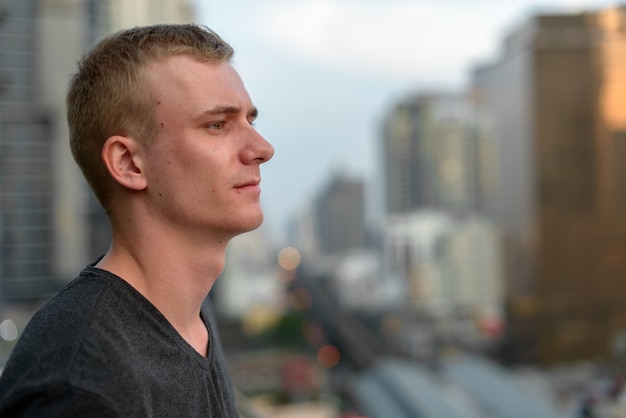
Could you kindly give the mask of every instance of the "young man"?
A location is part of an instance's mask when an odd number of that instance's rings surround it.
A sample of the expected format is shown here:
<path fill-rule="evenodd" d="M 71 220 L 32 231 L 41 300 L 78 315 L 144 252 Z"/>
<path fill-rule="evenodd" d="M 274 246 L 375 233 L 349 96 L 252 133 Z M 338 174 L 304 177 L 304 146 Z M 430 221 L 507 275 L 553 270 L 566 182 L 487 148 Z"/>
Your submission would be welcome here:
<path fill-rule="evenodd" d="M 260 204 L 260 165 L 272 158 L 273 148 L 252 126 L 258 113 L 231 62 L 233 49 L 209 29 L 194 25 L 158 25 L 125 30 L 100 41 L 82 60 L 69 88 L 67 100 L 71 150 L 91 187 L 110 218 L 113 239 L 109 251 L 75 279 L 36 314 L 20 338 L 0 379 L 0 417 L 238 417 L 230 380 L 207 296 L 224 265 L 226 245 L 232 237 L 260 226 L 263 216 Z"/>

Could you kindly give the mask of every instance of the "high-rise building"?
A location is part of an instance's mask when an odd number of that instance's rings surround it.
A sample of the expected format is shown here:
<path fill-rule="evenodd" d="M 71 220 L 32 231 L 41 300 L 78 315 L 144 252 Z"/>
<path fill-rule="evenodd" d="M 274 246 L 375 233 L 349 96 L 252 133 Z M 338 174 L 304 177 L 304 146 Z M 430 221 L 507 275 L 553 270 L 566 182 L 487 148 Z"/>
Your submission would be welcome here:
<path fill-rule="evenodd" d="M 187 23 L 195 21 L 196 17 L 192 0 L 136 0 L 132 1 L 122 0 L 107 0 L 108 5 L 107 7 L 110 18 L 110 26 L 106 31 L 113 31 L 134 26 L 161 23 Z M 89 0 L 97 4 L 99 0 Z"/>
<path fill-rule="evenodd" d="M 493 63 L 477 69 L 473 75 L 475 96 L 497 143 L 497 222 L 503 233 L 508 320 L 507 355 L 515 360 L 561 361 L 610 355 L 613 342 L 626 328 L 626 307 L 623 296 L 626 290 L 626 169 L 626 7 L 616 7 L 598 11 L 567 15 L 537 15 L 505 39 L 502 55 Z"/>
<path fill-rule="evenodd" d="M 477 117 L 473 103 L 466 97 L 460 94 L 419 94 L 397 104 L 387 117 L 383 130 L 383 160 L 387 214 L 391 215 L 410 212 L 419 209 L 435 209 L 458 214 L 490 211 L 491 166 L 493 149 L 490 145 L 490 139 L 481 128 L 481 120 Z"/>
<path fill-rule="evenodd" d="M 482 323 L 493 316 L 493 312 L 500 313 L 502 304 L 499 234 L 495 225 L 487 218 L 494 212 L 494 144 L 489 125 L 490 120 L 483 115 L 483 110 L 475 106 L 471 95 L 452 93 L 420 93 L 398 104 L 392 111 L 385 122 L 383 140 L 383 165 L 385 171 L 387 214 L 384 237 L 384 261 L 385 275 L 392 280 L 398 280 L 405 285 L 405 304 L 418 313 L 431 315 L 443 321 Z M 479 329 L 475 327 L 475 336 L 479 335 Z"/>
<path fill-rule="evenodd" d="M 421 136 L 419 121 L 420 111 L 420 104 L 413 100 L 407 100 L 396 105 L 384 122 L 382 136 L 383 174 L 384 182 L 383 187 L 386 205 L 385 209 L 387 214 L 405 213 L 424 205 L 427 200 L 426 169 L 419 163 L 422 159 L 423 152 L 420 146 Z"/>
<path fill-rule="evenodd" d="M 5 0 L 0 3 L 0 301 L 45 298 L 74 276 L 85 264 L 107 249 L 109 240 L 107 219 L 90 192 L 70 153 L 65 112 L 65 96 L 70 75 L 74 72 L 77 59 L 96 38 L 124 27 L 153 23 L 172 23 L 191 22 L 194 17 L 190 0 L 165 1 L 81 0 Z"/>
<path fill-rule="evenodd" d="M 365 248 L 367 244 L 367 238 L 365 222 L 365 193 L 363 181 L 340 174 L 333 179 L 317 199 L 315 228 L 316 228 L 320 253 L 330 255 L 340 255 L 350 251 Z"/>
<path fill-rule="evenodd" d="M 51 180 L 53 169 L 51 158 L 53 146 L 50 136 L 54 115 L 37 101 L 40 91 L 35 69 L 39 61 L 37 46 L 38 27 L 36 18 L 37 2 L 30 0 L 4 2 L 0 4 L 0 300 L 21 299 L 48 292 L 55 287 L 52 269 L 54 253 L 52 219 L 53 188 Z"/>
<path fill-rule="evenodd" d="M 38 63 L 33 69 L 37 76 L 39 90 L 36 102 L 50 112 L 52 124 L 48 137 L 52 147 L 48 158 L 52 166 L 51 186 L 50 190 L 53 197 L 51 209 L 53 214 L 52 223 L 53 233 L 51 239 L 55 250 L 52 266 L 52 274 L 63 282 L 72 278 L 91 256 L 90 238 L 91 234 L 90 222 L 88 218 L 88 206 L 90 195 L 82 176 L 69 151 L 69 133 L 66 120 L 65 105 L 65 97 L 70 76 L 75 69 L 77 59 L 89 43 L 102 34 L 104 29 L 108 24 L 108 15 L 105 8 L 107 3 L 93 0 L 38 0 L 37 4 L 35 49 Z"/>

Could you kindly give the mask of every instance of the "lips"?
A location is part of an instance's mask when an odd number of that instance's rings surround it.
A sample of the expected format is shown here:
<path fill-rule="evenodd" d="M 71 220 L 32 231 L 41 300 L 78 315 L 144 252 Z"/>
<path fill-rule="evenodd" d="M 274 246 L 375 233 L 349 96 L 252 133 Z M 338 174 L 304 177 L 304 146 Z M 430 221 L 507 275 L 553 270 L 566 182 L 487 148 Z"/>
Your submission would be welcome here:
<path fill-rule="evenodd" d="M 239 189 L 249 187 L 258 187 L 260 183 L 260 179 L 251 179 L 253 180 L 248 180 L 246 181 L 235 185 L 234 188 Z"/>

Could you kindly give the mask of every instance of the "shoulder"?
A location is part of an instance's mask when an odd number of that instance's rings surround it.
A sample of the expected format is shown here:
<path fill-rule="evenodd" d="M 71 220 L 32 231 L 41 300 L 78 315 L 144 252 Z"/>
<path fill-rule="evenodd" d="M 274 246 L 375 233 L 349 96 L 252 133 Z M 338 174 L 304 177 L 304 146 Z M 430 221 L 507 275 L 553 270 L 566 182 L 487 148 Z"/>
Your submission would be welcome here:
<path fill-rule="evenodd" d="M 80 276 L 69 283 L 47 302 L 35 313 L 22 333 L 11 355 L 11 359 L 32 356 L 44 357 L 54 352 L 69 354 L 80 341 L 80 337 L 88 330 L 99 300 L 106 289 L 105 281 L 97 279 L 87 271 L 83 271 Z M 63 359 L 56 357 L 48 360 L 55 360 L 56 365 Z"/>
<path fill-rule="evenodd" d="M 35 313 L 22 333 L 12 355 L 25 355 L 27 351 L 34 354 L 45 355 L 50 352 L 58 352 L 61 348 L 68 350 L 80 343 L 81 337 L 92 332 L 92 323 L 99 310 L 99 305 L 104 295 L 109 291 L 109 282 L 106 277 L 99 277 L 97 272 L 85 269 L 78 277 L 69 283 L 47 302 Z M 62 360 L 56 357 L 57 361 Z"/>
<path fill-rule="evenodd" d="M 126 360 L 122 348 L 115 348 L 119 345 L 120 331 L 116 324 L 124 320 L 112 318 L 118 310 L 120 316 L 128 315 L 123 296 L 114 280 L 104 272 L 87 268 L 37 311 L 21 335 L 0 377 L 0 399 L 10 397 L 18 393 L 49 393 L 50 388 L 57 388 L 61 385 L 78 388 L 85 387 L 81 382 L 89 382 L 92 374 L 98 372 L 103 381 L 107 372 L 119 373 L 123 368 Z M 117 298 L 122 305 L 116 307 L 111 303 Z"/>

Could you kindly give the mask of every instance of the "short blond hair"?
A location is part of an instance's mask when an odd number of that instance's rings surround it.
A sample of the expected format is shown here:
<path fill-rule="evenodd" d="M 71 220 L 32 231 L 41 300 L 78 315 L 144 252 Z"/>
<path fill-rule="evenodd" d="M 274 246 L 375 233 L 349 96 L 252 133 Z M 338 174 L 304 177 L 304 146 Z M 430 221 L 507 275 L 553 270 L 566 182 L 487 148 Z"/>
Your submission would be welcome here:
<path fill-rule="evenodd" d="M 161 24 L 157 25 L 137 27 L 112 34 L 97 42 L 78 63 L 78 69 L 71 80 L 67 97 L 67 114 L 71 152 L 91 188 L 105 210 L 109 209 L 112 190 L 112 180 L 101 158 L 102 147 L 107 139 L 114 135 L 134 136 L 144 140 L 155 134 L 154 105 L 150 99 L 151 93 L 144 80 L 143 72 L 148 65 L 179 55 L 188 55 L 203 62 L 218 62 L 230 61 L 234 53 L 232 47 L 207 27 L 193 24 Z"/>

